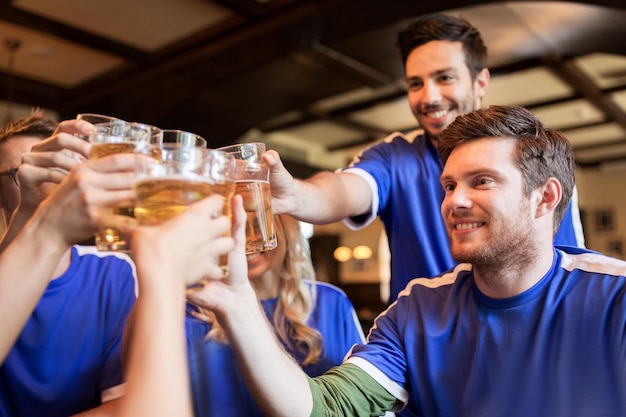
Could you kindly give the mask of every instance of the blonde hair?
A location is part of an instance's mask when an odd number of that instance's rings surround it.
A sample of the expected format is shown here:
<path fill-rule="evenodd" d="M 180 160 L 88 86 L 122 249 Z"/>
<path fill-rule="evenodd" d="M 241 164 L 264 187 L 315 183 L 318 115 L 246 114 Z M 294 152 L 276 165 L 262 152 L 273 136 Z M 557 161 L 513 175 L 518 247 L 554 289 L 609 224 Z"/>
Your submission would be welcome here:
<path fill-rule="evenodd" d="M 316 291 L 314 285 L 308 285 L 302 281 L 306 279 L 314 281 L 315 275 L 311 260 L 308 244 L 301 232 L 299 222 L 291 216 L 282 214 L 274 216 L 278 242 L 286 245 L 285 256 L 276 273 L 280 277 L 277 306 L 273 315 L 274 331 L 279 340 L 285 344 L 291 351 L 306 355 L 301 365 L 307 365 L 317 362 L 320 358 L 323 346 L 323 339 L 319 331 L 309 326 L 307 321 L 315 304 Z M 206 338 L 223 343 L 228 343 L 225 333 L 212 312 L 203 309 L 200 318 L 210 323 L 212 327 Z"/>

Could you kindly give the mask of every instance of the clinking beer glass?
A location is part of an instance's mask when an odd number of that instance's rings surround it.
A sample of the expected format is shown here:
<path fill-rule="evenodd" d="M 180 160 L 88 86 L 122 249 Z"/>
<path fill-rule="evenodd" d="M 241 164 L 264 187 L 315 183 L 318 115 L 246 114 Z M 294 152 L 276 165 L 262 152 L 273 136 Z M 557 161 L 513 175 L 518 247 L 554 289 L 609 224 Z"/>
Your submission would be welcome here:
<path fill-rule="evenodd" d="M 269 167 L 262 161 L 262 155 L 265 151 L 265 143 L 244 143 L 225 147 L 218 149 L 234 156 L 236 164 L 235 176 L 236 180 L 236 193 L 242 196 L 247 218 L 246 229 L 246 253 L 250 254 L 277 248 L 277 242 L 271 206 L 271 199 L 269 179 L 270 173 Z"/>
<path fill-rule="evenodd" d="M 96 124 L 88 139 L 91 144 L 90 159 L 98 159 L 110 155 L 120 153 L 133 153 L 151 144 L 160 141 L 157 127 L 136 123 L 130 123 L 120 120 L 108 123 Z M 124 252 L 129 250 L 128 242 L 121 232 L 112 228 L 106 228 L 95 235 L 96 247 L 101 251 L 120 251 Z M 134 205 L 113 208 L 115 214 L 133 217 Z"/>
<path fill-rule="evenodd" d="M 189 147 L 160 148 L 161 160 L 156 159 L 152 162 L 138 168 L 139 172 L 134 187 L 136 195 L 135 208 L 135 217 L 140 225 L 155 225 L 173 217 L 187 209 L 190 204 L 217 193 L 224 199 L 223 213 L 232 219 L 232 199 L 235 193 L 234 168 L 234 158 L 230 155 L 220 151 L 193 146 Z M 219 266 L 228 274 L 227 256 L 219 258 Z"/>

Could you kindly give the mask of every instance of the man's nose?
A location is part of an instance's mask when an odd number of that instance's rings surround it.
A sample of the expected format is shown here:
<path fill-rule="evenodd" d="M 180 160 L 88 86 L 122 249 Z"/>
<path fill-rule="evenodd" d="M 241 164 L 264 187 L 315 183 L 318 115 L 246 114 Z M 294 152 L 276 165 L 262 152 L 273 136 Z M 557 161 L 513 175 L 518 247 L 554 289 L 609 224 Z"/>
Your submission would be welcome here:
<path fill-rule="evenodd" d="M 448 192 L 445 197 L 443 203 L 442 203 L 445 210 L 451 210 L 449 211 L 465 209 L 471 207 L 471 195 L 470 190 L 466 187 L 457 185 L 454 190 Z"/>
<path fill-rule="evenodd" d="M 422 90 L 422 101 L 427 104 L 438 103 L 442 101 L 442 97 L 440 87 L 434 82 L 425 82 L 424 87 Z"/>

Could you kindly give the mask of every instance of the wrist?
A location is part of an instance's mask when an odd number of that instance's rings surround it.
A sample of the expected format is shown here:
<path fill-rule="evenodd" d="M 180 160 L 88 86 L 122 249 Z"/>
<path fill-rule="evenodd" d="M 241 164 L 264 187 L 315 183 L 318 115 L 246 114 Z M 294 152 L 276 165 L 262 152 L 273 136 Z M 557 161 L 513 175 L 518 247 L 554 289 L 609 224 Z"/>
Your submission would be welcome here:
<path fill-rule="evenodd" d="M 181 271 L 170 262 L 168 256 L 159 256 L 159 252 L 149 240 L 145 240 L 139 245 L 133 245 L 132 257 L 136 267 L 139 285 L 139 292 L 142 294 L 151 294 L 161 299 L 170 298 L 180 300 L 184 300 L 185 284 L 180 278 Z"/>
<path fill-rule="evenodd" d="M 48 219 L 45 212 L 40 214 L 36 212 L 28 219 L 24 219 L 23 225 L 24 237 L 31 236 L 26 239 L 34 244 L 40 244 L 45 245 L 46 252 L 52 252 L 63 253 L 73 245 L 66 240 L 62 231 L 57 226 L 57 222 L 52 219 Z M 12 226 L 14 223 L 15 217 L 12 221 Z M 44 239 L 40 239 L 43 235 Z"/>
<path fill-rule="evenodd" d="M 218 298 L 221 302 L 213 309 L 219 322 L 223 325 L 226 330 L 236 327 L 241 327 L 242 323 L 248 324 L 265 321 L 265 316 L 260 306 L 259 302 L 253 289 L 248 283 L 240 285 L 235 291 L 230 291 L 225 294 L 219 294 Z"/>

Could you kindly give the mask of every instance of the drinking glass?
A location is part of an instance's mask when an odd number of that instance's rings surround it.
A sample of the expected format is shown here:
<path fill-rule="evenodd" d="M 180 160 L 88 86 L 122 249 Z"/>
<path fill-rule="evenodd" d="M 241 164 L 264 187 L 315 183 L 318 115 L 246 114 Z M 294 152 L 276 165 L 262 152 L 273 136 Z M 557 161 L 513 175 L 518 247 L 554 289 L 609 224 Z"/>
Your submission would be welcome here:
<path fill-rule="evenodd" d="M 229 154 L 215 150 L 192 146 L 161 149 L 162 159 L 153 161 L 137 168 L 138 172 L 137 180 L 134 186 L 136 197 L 134 213 L 139 225 L 155 225 L 173 217 L 187 209 L 190 204 L 217 193 L 224 199 L 223 213 L 232 219 L 232 199 L 235 193 L 234 170 L 234 158 Z M 218 261 L 225 274 L 228 272 L 227 257 L 223 256 Z"/>
<path fill-rule="evenodd" d="M 120 153 L 133 153 L 144 149 L 152 143 L 158 145 L 160 138 L 156 132 L 158 128 L 148 125 L 137 123 L 130 123 L 119 120 L 110 123 L 96 124 L 89 138 L 91 144 L 90 159 L 98 159 L 110 155 Z M 130 249 L 127 240 L 120 231 L 112 228 L 106 228 L 95 235 L 95 242 L 99 251 L 119 251 L 126 252 Z M 124 206 L 112 209 L 115 214 L 133 217 L 134 206 Z"/>
<path fill-rule="evenodd" d="M 236 189 L 235 193 L 242 196 L 247 218 L 246 229 L 246 253 L 250 254 L 275 249 L 277 245 L 276 234 L 271 206 L 271 197 L 269 180 L 270 172 L 269 166 L 264 163 L 261 157 L 265 150 L 265 143 L 256 142 L 239 144 L 218 148 L 221 150 L 234 156 L 236 168 L 235 173 Z"/>
<path fill-rule="evenodd" d="M 121 119 L 111 116 L 93 113 L 79 113 L 76 117 L 77 120 L 84 120 L 92 124 L 110 123 L 111 122 L 120 121 Z"/>
<path fill-rule="evenodd" d="M 152 145 L 161 146 L 163 141 L 163 129 L 149 124 L 138 122 L 132 122 L 131 124 L 138 127 L 138 128 L 142 128 L 148 130 L 150 136 L 149 139 L 149 144 Z"/>
<path fill-rule="evenodd" d="M 76 120 L 84 120 L 94 125 L 96 124 L 116 122 L 117 121 L 123 121 L 115 117 L 100 114 L 92 113 L 80 113 L 76 115 Z M 82 139 L 87 141 L 90 137 L 82 135 L 77 134 L 73 135 Z"/>
<path fill-rule="evenodd" d="M 179 147 L 198 147 L 203 149 L 207 149 L 207 141 L 202 137 L 193 133 L 180 130 L 168 129 L 162 129 L 163 141 L 163 148 L 165 149 Z"/>

